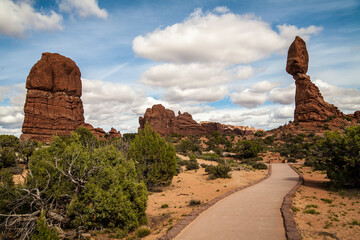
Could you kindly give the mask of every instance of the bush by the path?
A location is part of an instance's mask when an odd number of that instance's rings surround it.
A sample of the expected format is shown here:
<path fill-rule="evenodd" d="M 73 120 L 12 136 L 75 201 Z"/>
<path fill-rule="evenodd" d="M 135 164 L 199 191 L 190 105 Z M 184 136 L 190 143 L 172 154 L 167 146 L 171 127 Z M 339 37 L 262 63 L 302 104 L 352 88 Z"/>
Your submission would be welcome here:
<path fill-rule="evenodd" d="M 138 173 L 139 178 L 143 180 L 146 184 L 149 189 L 157 186 L 164 185 L 168 185 L 171 183 L 173 176 L 177 173 L 176 168 L 177 164 L 175 148 L 169 143 L 168 143 L 155 132 L 157 131 L 153 131 L 150 125 L 146 122 L 144 129 L 140 131 L 138 135 L 134 139 L 131 143 L 128 154 L 128 158 L 136 161 L 136 166 Z"/>

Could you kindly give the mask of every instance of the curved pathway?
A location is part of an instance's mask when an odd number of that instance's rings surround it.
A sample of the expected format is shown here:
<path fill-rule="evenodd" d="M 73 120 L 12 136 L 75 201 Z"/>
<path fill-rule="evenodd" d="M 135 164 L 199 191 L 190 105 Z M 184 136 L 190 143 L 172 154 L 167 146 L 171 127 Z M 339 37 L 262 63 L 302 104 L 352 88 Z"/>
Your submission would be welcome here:
<path fill-rule="evenodd" d="M 299 177 L 287 164 L 272 164 L 272 173 L 269 178 L 257 184 L 233 194 L 217 203 L 202 213 L 181 232 L 174 238 L 177 240 L 195 240 L 225 239 L 227 240 L 236 239 L 257 240 L 255 239 L 278 240 L 286 239 L 283 219 L 280 210 L 284 196 L 297 184 Z"/>

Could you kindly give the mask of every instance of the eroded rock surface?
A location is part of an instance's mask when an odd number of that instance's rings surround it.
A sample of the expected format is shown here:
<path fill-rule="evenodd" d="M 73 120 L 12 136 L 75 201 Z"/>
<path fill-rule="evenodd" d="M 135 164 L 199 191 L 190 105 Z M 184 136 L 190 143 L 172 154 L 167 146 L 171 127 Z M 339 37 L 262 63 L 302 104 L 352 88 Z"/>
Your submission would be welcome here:
<path fill-rule="evenodd" d="M 84 115 L 83 104 L 81 98 L 82 90 L 81 73 L 78 67 L 74 61 L 57 53 L 43 53 L 41 58 L 32 68 L 27 78 L 26 85 L 27 90 L 26 101 L 24 107 L 25 118 L 22 128 L 23 135 L 20 137 L 24 140 L 31 140 L 45 142 L 50 142 L 53 135 L 68 135 L 81 126 L 88 128 L 96 137 L 101 138 L 105 136 L 105 131 L 99 128 L 95 128 L 91 125 L 84 122 Z"/>
<path fill-rule="evenodd" d="M 170 134 L 176 134 L 188 136 L 189 135 L 205 135 L 216 131 L 227 134 L 248 135 L 256 133 L 256 129 L 243 126 L 235 126 L 227 125 L 215 122 L 202 122 L 198 123 L 192 118 L 191 114 L 178 112 L 178 116 L 175 116 L 175 113 L 171 110 L 166 108 L 160 104 L 152 106 L 152 108 L 148 108 L 145 113 L 143 117 L 139 117 L 140 129 L 143 129 L 146 122 L 148 122 L 154 130 L 162 136 L 166 136 Z"/>
<path fill-rule="evenodd" d="M 335 106 L 326 102 L 325 102 L 317 86 L 312 83 L 309 76 L 306 73 L 308 69 L 308 64 L 309 58 L 305 42 L 301 38 L 297 36 L 289 48 L 287 62 L 286 71 L 294 77 L 296 86 L 295 107 L 294 120 L 300 122 L 323 121 L 333 118 L 342 117 L 345 115 Z"/>

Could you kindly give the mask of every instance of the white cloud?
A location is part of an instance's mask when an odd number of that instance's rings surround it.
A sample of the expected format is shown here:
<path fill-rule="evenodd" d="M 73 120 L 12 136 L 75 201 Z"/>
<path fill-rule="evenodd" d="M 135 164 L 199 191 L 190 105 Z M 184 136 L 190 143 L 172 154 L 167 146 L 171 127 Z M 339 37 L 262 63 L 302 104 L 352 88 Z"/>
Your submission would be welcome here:
<path fill-rule="evenodd" d="M 239 92 L 234 92 L 230 94 L 231 98 L 231 101 L 236 104 L 249 108 L 253 108 L 260 105 L 264 104 L 268 99 L 268 92 L 275 87 L 279 85 L 280 84 L 266 81 L 263 81 L 256 83 L 249 88 Z"/>
<path fill-rule="evenodd" d="M 119 104 L 130 103 L 134 101 L 138 96 L 134 90 L 128 86 L 120 83 L 115 83 L 97 80 L 82 79 L 83 88 L 83 92 L 82 99 L 88 104 L 96 104 L 104 102 L 108 102 L 112 104 L 114 103 Z"/>
<path fill-rule="evenodd" d="M 314 83 L 319 89 L 325 100 L 326 101 L 336 106 L 342 111 L 346 113 L 352 113 L 357 110 L 360 110 L 360 91 L 359 89 L 349 88 L 344 88 L 333 85 L 319 79 L 313 81 Z"/>
<path fill-rule="evenodd" d="M 176 87 L 174 87 L 167 89 L 164 95 L 164 100 L 165 100 L 171 103 L 177 102 L 181 102 L 189 104 L 197 104 L 203 102 L 214 102 L 222 99 L 228 94 L 228 90 L 227 87 L 223 86 L 214 86 L 210 85 L 210 86 L 202 88 L 187 89 L 183 89 Z"/>
<path fill-rule="evenodd" d="M 295 102 L 295 83 L 294 83 L 289 86 L 284 88 L 275 88 L 270 91 L 269 96 L 269 100 L 274 103 L 279 103 L 284 105 L 291 104 Z"/>
<path fill-rule="evenodd" d="M 0 89 L 1 97 L 0 102 L 5 102 L 5 104 L 0 106 L 0 134 L 12 134 L 20 137 L 21 132 L 21 128 L 24 118 L 24 114 L 23 109 L 25 101 L 26 92 L 25 88 L 23 84 L 15 84 L 17 85 L 6 86 L 2 86 Z"/>
<path fill-rule="evenodd" d="M 202 64 L 197 63 L 187 64 L 174 64 L 171 63 L 167 64 L 163 64 L 152 67 L 141 75 L 141 76 L 139 81 L 147 85 L 161 87 L 173 87 L 175 86 L 181 89 L 196 88 L 200 88 L 211 85 L 217 85 L 227 83 L 232 80 L 232 74 L 221 67 L 213 66 Z"/>
<path fill-rule="evenodd" d="M 236 74 L 235 76 L 239 79 L 247 79 L 253 76 L 254 74 L 254 69 L 249 65 L 245 65 L 247 66 L 239 66 L 234 70 L 236 70 Z"/>
<path fill-rule="evenodd" d="M 247 126 L 251 127 L 260 128 L 267 130 L 275 128 L 293 119 L 294 108 L 289 106 L 274 105 L 272 106 L 267 106 L 259 107 L 255 109 L 231 109 L 211 110 L 211 109 L 193 115 L 193 118 L 197 121 L 214 121 L 232 125 L 241 126 Z"/>
<path fill-rule="evenodd" d="M 74 13 L 83 18 L 89 17 L 93 16 L 101 18 L 106 19 L 108 15 L 107 11 L 104 9 L 100 9 L 97 0 L 61 0 L 59 4 L 59 7 L 61 11 L 69 12 L 70 13 Z"/>
<path fill-rule="evenodd" d="M 220 13 L 226 13 L 231 11 L 225 6 L 219 6 L 215 8 L 214 11 Z"/>
<path fill-rule="evenodd" d="M 32 5 L 32 1 L 28 1 L 22 0 L 14 2 L 10 0 L 0 0 L 0 33 L 3 34 L 15 37 L 22 37 L 27 30 L 37 30 L 48 31 L 61 30 L 62 28 L 61 21 L 62 23 L 62 16 L 52 11 L 48 13 L 43 12 L 39 12 L 34 9 Z"/>
<path fill-rule="evenodd" d="M 251 14 L 239 15 L 226 11 L 222 11 L 220 7 L 216 12 L 221 14 L 216 14 L 212 12 L 204 13 L 199 9 L 195 10 L 184 22 L 175 24 L 162 29 L 158 29 L 144 36 L 138 36 L 133 41 L 133 48 L 136 54 L 139 56 L 157 61 L 162 61 L 176 63 L 191 63 L 195 62 L 210 63 L 221 63 L 228 66 L 236 64 L 247 64 L 267 57 L 273 53 L 285 51 L 296 35 L 301 34 L 308 36 L 321 30 L 321 28 L 311 26 L 307 28 L 298 29 L 297 27 L 285 25 L 278 26 L 280 33 L 278 33 L 271 28 L 270 24 Z"/>
<path fill-rule="evenodd" d="M 295 36 L 297 35 L 304 39 L 304 41 L 308 41 L 310 37 L 311 34 L 316 34 L 320 32 L 323 28 L 312 25 L 306 28 L 300 28 L 300 29 L 295 26 L 291 25 L 287 25 L 286 24 L 282 25 L 278 25 L 277 27 L 279 30 L 281 36 L 287 39 L 291 39 Z"/>

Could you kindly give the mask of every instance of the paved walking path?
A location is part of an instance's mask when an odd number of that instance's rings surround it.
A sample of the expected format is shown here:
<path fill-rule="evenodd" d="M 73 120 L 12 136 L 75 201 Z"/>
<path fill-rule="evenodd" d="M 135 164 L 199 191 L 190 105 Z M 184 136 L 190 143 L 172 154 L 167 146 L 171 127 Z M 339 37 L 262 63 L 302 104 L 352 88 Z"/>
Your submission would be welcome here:
<path fill-rule="evenodd" d="M 269 178 L 257 184 L 233 194 L 217 203 L 202 213 L 181 232 L 175 239 L 178 240 L 220 240 L 220 239 L 229 240 L 234 239 L 239 240 L 243 239 L 250 240 L 279 240 L 286 239 L 282 216 L 280 210 L 284 197 L 296 184 L 298 180 L 298 175 L 286 164 L 272 164 L 272 173 Z"/>

